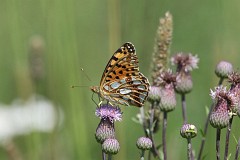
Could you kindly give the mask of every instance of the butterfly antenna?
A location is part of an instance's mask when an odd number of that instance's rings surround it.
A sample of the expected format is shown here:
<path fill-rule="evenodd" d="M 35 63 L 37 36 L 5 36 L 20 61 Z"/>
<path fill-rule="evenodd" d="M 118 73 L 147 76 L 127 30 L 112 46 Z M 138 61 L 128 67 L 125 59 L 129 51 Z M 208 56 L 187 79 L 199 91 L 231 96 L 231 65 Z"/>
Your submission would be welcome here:
<path fill-rule="evenodd" d="M 72 85 L 71 88 L 80 87 L 90 87 L 88 86 L 84 86 L 76 85 Z"/>
<path fill-rule="evenodd" d="M 82 67 L 81 70 L 89 81 L 91 81 L 91 80 Z"/>

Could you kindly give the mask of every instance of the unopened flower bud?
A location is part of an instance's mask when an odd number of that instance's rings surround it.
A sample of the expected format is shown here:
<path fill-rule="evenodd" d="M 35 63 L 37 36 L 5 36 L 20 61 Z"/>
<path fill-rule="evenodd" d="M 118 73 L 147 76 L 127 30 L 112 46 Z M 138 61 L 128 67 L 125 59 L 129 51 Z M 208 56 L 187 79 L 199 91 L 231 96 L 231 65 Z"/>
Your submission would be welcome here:
<path fill-rule="evenodd" d="M 140 137 L 137 141 L 137 143 L 136 144 L 139 149 L 144 150 L 148 150 L 152 148 L 152 142 L 150 138 L 144 137 Z"/>
<path fill-rule="evenodd" d="M 223 78 L 227 78 L 229 74 L 233 72 L 233 67 L 231 63 L 225 61 L 221 61 L 221 63 L 220 61 L 216 67 L 215 72 L 218 77 Z"/>
<path fill-rule="evenodd" d="M 102 145 L 102 149 L 104 153 L 109 154 L 116 154 L 118 153 L 120 149 L 120 145 L 118 141 L 115 139 L 109 138 L 105 140 Z"/>
<path fill-rule="evenodd" d="M 192 138 L 196 137 L 197 133 L 197 129 L 194 125 L 190 124 L 184 124 L 181 129 L 180 132 L 180 133 L 183 138 L 188 138 L 186 139 L 191 138 Z"/>

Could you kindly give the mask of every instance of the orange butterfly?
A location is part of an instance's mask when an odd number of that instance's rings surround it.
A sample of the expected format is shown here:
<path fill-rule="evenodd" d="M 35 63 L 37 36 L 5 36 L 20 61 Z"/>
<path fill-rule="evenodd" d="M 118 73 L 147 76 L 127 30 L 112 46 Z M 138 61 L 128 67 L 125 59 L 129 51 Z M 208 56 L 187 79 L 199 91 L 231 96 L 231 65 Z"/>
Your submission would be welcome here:
<path fill-rule="evenodd" d="M 99 95 L 102 99 L 106 99 L 107 101 L 124 105 L 133 105 L 139 107 L 143 106 L 145 101 L 148 96 L 149 88 L 149 83 L 147 78 L 143 74 L 139 72 L 138 59 L 136 55 L 135 48 L 133 44 L 129 42 L 127 42 L 120 47 L 113 55 L 109 61 L 105 69 L 100 82 L 100 86 L 91 86 L 91 90 Z M 103 102 L 101 101 L 99 105 Z"/>

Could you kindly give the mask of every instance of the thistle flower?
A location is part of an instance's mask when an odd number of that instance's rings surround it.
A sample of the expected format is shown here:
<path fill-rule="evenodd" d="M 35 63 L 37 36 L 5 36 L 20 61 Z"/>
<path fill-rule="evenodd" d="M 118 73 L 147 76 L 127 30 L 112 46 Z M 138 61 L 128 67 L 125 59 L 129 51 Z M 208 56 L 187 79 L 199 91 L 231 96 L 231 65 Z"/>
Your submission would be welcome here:
<path fill-rule="evenodd" d="M 98 118 L 99 116 L 101 120 L 96 130 L 95 137 L 97 141 L 97 142 L 102 143 L 108 138 L 114 138 L 115 136 L 114 122 L 117 121 L 121 121 L 122 115 L 120 108 L 111 106 L 111 105 L 104 104 L 99 107 L 97 107 L 95 114 Z"/>
<path fill-rule="evenodd" d="M 104 104 L 99 107 L 97 107 L 95 114 L 98 117 L 102 119 L 107 119 L 107 118 L 113 123 L 115 121 L 121 121 L 122 119 L 122 113 L 119 107 L 114 107 L 110 105 L 106 104 Z"/>
<path fill-rule="evenodd" d="M 160 87 L 154 86 L 150 86 L 149 94 L 148 95 L 148 99 L 146 99 L 150 102 L 154 102 L 152 103 L 156 102 L 159 103 L 160 99 L 160 93 L 161 95 Z"/>
<path fill-rule="evenodd" d="M 171 60 L 172 64 L 177 66 L 177 74 L 175 86 L 175 89 L 178 93 L 183 94 L 189 93 L 192 89 L 193 86 L 192 79 L 190 72 L 191 71 L 194 69 L 198 68 L 197 63 L 198 65 L 199 59 L 196 54 L 194 57 L 192 54 L 187 54 L 179 53 L 177 54 L 171 58 Z"/>
<path fill-rule="evenodd" d="M 190 124 L 184 124 L 181 129 L 180 132 L 180 133 L 183 138 L 188 138 L 186 139 L 190 138 L 193 138 L 197 136 L 197 129 L 194 125 Z"/>
<path fill-rule="evenodd" d="M 152 142 L 150 138 L 145 137 L 141 137 L 137 140 L 136 144 L 139 149 L 144 150 L 148 150 L 152 148 Z"/>
<path fill-rule="evenodd" d="M 232 109 L 237 103 L 235 95 L 228 91 L 227 91 L 226 87 L 220 86 L 215 88 L 215 92 L 211 90 L 211 94 L 210 95 L 214 101 L 214 108 L 210 116 L 210 124 L 215 128 L 220 128 L 218 129 L 224 128 L 228 125 L 230 117 L 230 113 L 232 110 Z"/>
<path fill-rule="evenodd" d="M 176 81 L 176 76 L 171 72 L 173 71 L 169 70 L 167 71 L 162 73 L 160 77 L 159 77 L 161 84 L 161 100 L 159 105 L 161 110 L 167 112 L 174 110 L 176 106 L 176 97 L 174 89 L 174 84 Z"/>
<path fill-rule="evenodd" d="M 153 57 L 153 62 L 151 67 L 152 69 L 152 84 L 155 86 L 159 86 L 158 78 L 160 75 L 165 69 L 166 68 L 169 55 L 169 52 L 172 39 L 172 16 L 169 12 L 166 12 L 165 17 L 160 19 L 159 27 L 158 27 L 156 35 L 154 48 Z"/>
<path fill-rule="evenodd" d="M 113 123 L 107 118 L 105 119 L 101 119 L 101 120 L 96 130 L 95 137 L 97 141 L 97 142 L 102 144 L 107 138 L 115 138 L 115 134 L 114 123 Z"/>
<path fill-rule="evenodd" d="M 177 53 L 179 54 L 177 54 L 171 58 L 171 61 L 172 65 L 177 65 L 177 72 L 189 72 L 193 70 L 193 69 L 197 69 L 198 67 L 197 65 L 199 61 L 199 59 L 197 55 L 193 56 L 192 54 Z"/>
<path fill-rule="evenodd" d="M 231 84 L 230 92 L 236 96 L 236 99 L 237 103 L 234 109 L 234 111 L 238 114 L 236 115 L 240 116 L 240 74 L 236 72 L 231 72 L 233 73 L 229 74 L 228 79 Z"/>
<path fill-rule="evenodd" d="M 218 77 L 223 78 L 227 78 L 229 74 L 233 72 L 233 67 L 231 63 L 224 61 L 220 61 L 217 65 L 215 69 L 215 72 Z"/>
<path fill-rule="evenodd" d="M 102 147 L 103 152 L 107 154 L 113 154 L 111 155 L 116 154 L 118 153 L 120 149 L 120 145 L 118 141 L 116 139 L 112 138 L 109 138 L 107 139 L 103 142 Z"/>

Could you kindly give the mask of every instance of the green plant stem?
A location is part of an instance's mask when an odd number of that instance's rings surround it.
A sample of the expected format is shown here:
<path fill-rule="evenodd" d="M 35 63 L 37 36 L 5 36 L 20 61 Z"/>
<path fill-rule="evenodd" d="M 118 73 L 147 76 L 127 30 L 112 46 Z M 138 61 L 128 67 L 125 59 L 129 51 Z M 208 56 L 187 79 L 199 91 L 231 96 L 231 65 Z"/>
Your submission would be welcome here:
<path fill-rule="evenodd" d="M 208 116 L 205 122 L 205 127 L 204 128 L 203 135 L 201 143 L 201 145 L 198 156 L 198 160 L 201 160 L 202 153 L 204 148 L 206 137 L 207 132 L 209 124 L 210 116 L 212 112 L 214 105 L 213 103 L 210 108 L 210 110 L 208 114 Z M 218 86 L 222 85 L 224 79 L 222 78 L 220 78 L 219 81 Z"/>
<path fill-rule="evenodd" d="M 181 94 L 182 108 L 182 113 L 184 124 L 188 123 L 187 122 L 186 108 L 186 99 L 185 94 Z"/>
<path fill-rule="evenodd" d="M 217 127 L 216 138 L 216 159 L 219 160 L 220 160 L 220 141 L 221 133 L 221 129 L 218 129 Z"/>
<path fill-rule="evenodd" d="M 212 104 L 210 108 L 210 110 L 208 114 L 208 116 L 205 122 L 205 127 L 204 128 L 203 135 L 201 143 L 200 152 L 199 150 L 198 160 L 202 159 L 201 158 L 201 157 L 205 143 L 206 137 L 207 132 L 210 118 L 210 116 L 212 112 L 214 104 Z"/>
<path fill-rule="evenodd" d="M 188 141 L 188 145 L 187 150 L 188 160 L 194 160 L 192 154 L 192 149 L 191 138 L 188 138 L 187 141 Z"/>
<path fill-rule="evenodd" d="M 152 149 L 151 150 L 154 156 L 155 158 L 156 156 L 159 160 L 159 154 L 157 149 L 156 146 L 153 136 L 153 126 L 154 112 L 154 104 L 152 103 L 150 111 L 150 120 L 149 124 L 150 122 L 149 127 L 149 137 L 152 141 Z"/>
<path fill-rule="evenodd" d="M 238 160 L 239 155 L 240 143 L 240 139 L 239 137 L 238 143 L 236 147 L 235 159 L 233 160 Z"/>
<path fill-rule="evenodd" d="M 162 137 L 163 148 L 163 152 L 164 160 L 167 160 L 167 149 L 166 140 L 166 136 L 167 122 L 167 112 L 163 112 L 164 116 L 163 120 L 163 124 Z"/>
<path fill-rule="evenodd" d="M 141 155 L 140 160 L 144 160 L 145 149 L 144 151 L 143 149 Z"/>
<path fill-rule="evenodd" d="M 102 160 L 106 160 L 106 155 L 103 151 L 102 149 Z"/>
<path fill-rule="evenodd" d="M 112 160 L 112 154 L 108 154 L 108 160 Z"/>
<path fill-rule="evenodd" d="M 229 140 L 231 129 L 232 124 L 233 120 L 233 116 L 232 116 L 229 121 L 229 123 L 227 129 L 226 136 L 225 149 L 224 160 L 227 160 L 228 154 L 229 144 Z"/>

